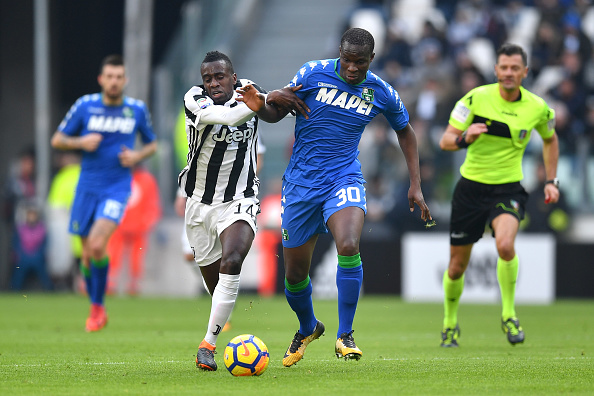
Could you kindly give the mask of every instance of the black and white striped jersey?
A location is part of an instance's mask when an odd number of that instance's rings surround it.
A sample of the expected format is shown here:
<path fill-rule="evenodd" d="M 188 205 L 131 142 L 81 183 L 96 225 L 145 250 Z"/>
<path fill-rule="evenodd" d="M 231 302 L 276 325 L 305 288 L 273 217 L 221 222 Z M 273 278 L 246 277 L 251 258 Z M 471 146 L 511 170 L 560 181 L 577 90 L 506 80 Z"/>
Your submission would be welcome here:
<path fill-rule="evenodd" d="M 258 117 L 244 103 L 234 100 L 238 95 L 235 91 L 233 97 L 223 105 L 216 105 L 206 93 L 203 86 L 193 86 L 184 96 L 186 131 L 189 149 L 186 166 L 179 175 L 178 184 L 187 196 L 206 204 L 219 203 L 258 195 L 259 181 L 256 175 L 257 136 Z M 261 92 L 265 93 L 260 87 L 245 79 L 238 79 L 235 88 L 252 84 Z"/>

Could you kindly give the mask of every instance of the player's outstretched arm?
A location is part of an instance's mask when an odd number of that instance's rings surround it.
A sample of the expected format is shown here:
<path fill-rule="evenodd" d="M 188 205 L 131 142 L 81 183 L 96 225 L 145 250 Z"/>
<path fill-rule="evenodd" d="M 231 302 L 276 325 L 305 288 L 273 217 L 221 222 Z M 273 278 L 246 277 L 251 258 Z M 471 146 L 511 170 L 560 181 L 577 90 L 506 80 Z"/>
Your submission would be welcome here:
<path fill-rule="evenodd" d="M 272 91 L 268 94 L 266 102 L 294 115 L 298 112 L 307 119 L 309 118 L 308 113 L 311 111 L 304 101 L 295 94 L 295 92 L 301 89 L 303 85 L 299 85 L 294 87 L 284 87 L 284 88 Z"/>
<path fill-rule="evenodd" d="M 278 106 L 271 102 L 268 98 L 272 96 L 273 101 L 281 96 L 278 92 L 273 91 L 267 95 L 260 93 L 253 85 L 249 84 L 236 90 L 241 96 L 237 98 L 238 101 L 243 102 L 265 122 L 274 123 L 278 122 L 288 114 L 289 110 Z M 295 94 L 291 90 L 291 94 L 297 98 Z"/>
<path fill-rule="evenodd" d="M 62 132 L 56 131 L 52 137 L 51 142 L 52 147 L 61 150 L 81 150 L 89 152 L 93 152 L 97 149 L 103 138 L 101 134 L 97 133 L 92 133 L 82 136 L 69 136 Z"/>
<path fill-rule="evenodd" d="M 404 155 L 409 173 L 410 185 L 408 193 L 409 208 L 411 212 L 414 210 L 414 203 L 421 209 L 421 220 L 426 221 L 433 220 L 429 209 L 424 199 L 421 187 L 421 183 L 419 161 L 417 142 L 415 133 L 411 125 L 407 123 L 406 127 L 399 131 L 397 131 L 397 135 L 399 143 Z"/>
<path fill-rule="evenodd" d="M 243 102 L 253 111 L 257 113 L 263 109 L 266 105 L 266 96 L 258 91 L 252 84 L 248 84 L 235 90 L 241 96 L 237 97 L 237 101 Z"/>

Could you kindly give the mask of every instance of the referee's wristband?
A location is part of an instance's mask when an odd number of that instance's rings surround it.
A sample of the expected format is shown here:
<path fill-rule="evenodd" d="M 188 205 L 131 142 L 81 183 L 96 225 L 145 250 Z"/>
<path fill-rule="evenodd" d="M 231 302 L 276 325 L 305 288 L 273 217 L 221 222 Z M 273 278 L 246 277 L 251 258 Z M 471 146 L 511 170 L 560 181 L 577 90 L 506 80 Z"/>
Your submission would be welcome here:
<path fill-rule="evenodd" d="M 544 183 L 547 184 L 552 184 L 559 189 L 559 179 L 557 178 L 553 178 L 555 179 L 548 180 Z"/>
<path fill-rule="evenodd" d="M 455 142 L 457 146 L 461 149 L 467 148 L 471 143 L 468 143 L 465 138 L 465 134 L 463 134 L 457 137 Z"/>

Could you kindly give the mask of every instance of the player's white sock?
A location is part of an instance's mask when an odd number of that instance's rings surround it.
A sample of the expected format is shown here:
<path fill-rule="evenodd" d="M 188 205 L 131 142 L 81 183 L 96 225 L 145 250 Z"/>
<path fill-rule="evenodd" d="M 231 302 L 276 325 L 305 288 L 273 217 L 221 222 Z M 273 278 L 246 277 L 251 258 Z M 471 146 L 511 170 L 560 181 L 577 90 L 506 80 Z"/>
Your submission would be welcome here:
<path fill-rule="evenodd" d="M 213 294 L 211 309 L 207 332 L 204 339 L 212 345 L 216 345 L 216 341 L 219 334 L 228 320 L 231 314 L 238 294 L 240 275 L 219 274 L 219 280 Z"/>

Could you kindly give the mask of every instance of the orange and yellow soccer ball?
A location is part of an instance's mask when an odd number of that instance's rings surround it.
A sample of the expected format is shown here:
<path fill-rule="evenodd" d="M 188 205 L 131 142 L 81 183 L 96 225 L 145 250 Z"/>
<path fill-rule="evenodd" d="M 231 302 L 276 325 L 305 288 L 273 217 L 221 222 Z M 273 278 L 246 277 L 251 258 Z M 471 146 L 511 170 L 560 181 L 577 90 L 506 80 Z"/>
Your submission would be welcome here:
<path fill-rule="evenodd" d="M 231 374 L 235 376 L 246 376 L 261 375 L 267 368 L 269 361 L 269 353 L 265 344 L 256 336 L 248 334 L 244 334 L 235 337 L 229 342 L 224 351 L 224 362 L 226 367 Z"/>

